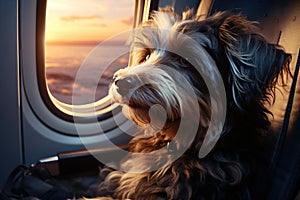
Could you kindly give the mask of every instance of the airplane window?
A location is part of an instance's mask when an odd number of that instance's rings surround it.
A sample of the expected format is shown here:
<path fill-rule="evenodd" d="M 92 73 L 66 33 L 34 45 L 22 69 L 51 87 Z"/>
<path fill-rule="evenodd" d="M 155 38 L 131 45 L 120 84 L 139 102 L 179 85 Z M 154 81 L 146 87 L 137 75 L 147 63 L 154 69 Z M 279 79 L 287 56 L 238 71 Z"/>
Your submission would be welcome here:
<path fill-rule="evenodd" d="M 121 32 L 130 30 L 133 26 L 134 4 L 134 0 L 122 0 L 118 1 L 104 0 L 48 0 L 46 12 L 45 53 L 45 68 L 47 86 L 52 96 L 62 103 L 71 104 L 82 104 L 93 103 L 85 96 L 94 95 L 94 101 L 100 100 L 107 95 L 110 82 L 111 82 L 114 71 L 127 65 L 129 56 L 125 54 L 117 58 L 108 66 L 104 66 L 106 57 L 97 58 L 97 67 L 106 68 L 101 79 L 97 80 L 87 77 L 85 81 L 80 81 L 80 83 L 76 83 L 76 75 L 85 60 L 97 46 L 103 41 Z M 115 51 L 118 48 L 128 48 L 130 47 L 119 45 L 125 41 L 115 41 L 101 46 L 107 53 Z M 100 70 L 92 67 L 87 67 L 85 74 L 93 74 L 95 70 Z M 96 91 L 89 87 L 97 81 Z M 76 95 L 76 103 L 72 102 L 72 97 Z"/>

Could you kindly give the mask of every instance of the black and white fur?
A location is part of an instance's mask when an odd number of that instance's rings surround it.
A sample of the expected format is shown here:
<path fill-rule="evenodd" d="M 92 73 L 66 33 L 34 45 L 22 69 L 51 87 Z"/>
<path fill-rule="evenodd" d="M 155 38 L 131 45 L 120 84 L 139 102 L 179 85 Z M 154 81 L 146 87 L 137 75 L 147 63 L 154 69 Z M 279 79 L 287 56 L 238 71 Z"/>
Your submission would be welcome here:
<path fill-rule="evenodd" d="M 256 23 L 249 21 L 241 15 L 228 12 L 219 12 L 203 20 L 193 15 L 192 11 L 185 12 L 182 18 L 169 9 L 153 13 L 148 21 L 142 24 L 139 30 L 133 35 L 131 65 L 124 69 L 119 70 L 115 75 L 115 80 L 110 89 L 110 94 L 114 101 L 121 105 L 126 116 L 144 129 L 148 137 L 135 137 L 129 144 L 129 151 L 136 153 L 150 153 L 166 146 L 175 138 L 182 115 L 188 116 L 198 110 L 201 116 L 198 125 L 197 134 L 187 150 L 177 159 L 173 162 L 167 162 L 158 170 L 141 173 L 131 173 L 130 168 L 134 168 L 138 165 L 143 166 L 152 165 L 148 159 L 126 160 L 121 164 L 130 169 L 126 172 L 113 170 L 108 168 L 103 170 L 101 174 L 108 174 L 99 189 L 99 199 L 174 199 L 256 199 L 264 192 L 255 190 L 254 186 L 259 169 L 260 140 L 268 129 L 270 123 L 268 119 L 269 112 L 265 106 L 266 103 L 273 103 L 275 86 L 279 81 L 284 82 L 284 74 L 289 74 L 289 64 L 291 56 L 285 53 L 281 47 L 273 44 L 269 44 L 263 36 L 257 33 L 258 29 Z M 212 150 L 203 158 L 199 158 L 198 154 L 210 123 L 212 108 L 211 99 L 208 88 L 203 78 L 195 68 L 194 63 L 201 67 L 203 71 L 217 68 L 221 75 L 226 93 L 226 119 L 220 138 Z M 159 105 L 164 109 L 165 115 L 164 124 L 158 129 L 153 128 L 149 111 L 153 105 Z M 197 105 L 190 102 L 190 90 L 185 90 L 183 82 L 187 82 L 192 88 L 197 97 Z M 194 44 L 187 45 L 183 42 L 176 40 L 178 33 L 186 35 L 194 40 Z M 188 60 L 181 55 L 177 55 L 167 49 L 179 49 L 192 55 Z M 158 156 L 157 161 L 163 159 Z M 190 134 L 187 128 L 186 135 Z M 175 143 L 180 145 L 181 141 Z"/>

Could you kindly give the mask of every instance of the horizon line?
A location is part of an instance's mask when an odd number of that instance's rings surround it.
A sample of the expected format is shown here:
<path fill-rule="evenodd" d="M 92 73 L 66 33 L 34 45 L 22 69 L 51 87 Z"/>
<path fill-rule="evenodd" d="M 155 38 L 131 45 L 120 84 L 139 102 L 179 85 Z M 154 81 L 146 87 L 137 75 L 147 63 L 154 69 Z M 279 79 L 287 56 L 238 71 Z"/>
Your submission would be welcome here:
<path fill-rule="evenodd" d="M 102 40 L 96 41 L 97 40 L 85 41 L 68 41 L 56 40 L 53 40 L 49 41 L 45 41 L 45 44 L 48 45 L 97 45 L 104 41 L 106 40 Z M 120 45 L 125 43 L 127 41 L 125 40 L 117 40 L 113 41 L 109 41 L 108 43 L 112 45 Z"/>

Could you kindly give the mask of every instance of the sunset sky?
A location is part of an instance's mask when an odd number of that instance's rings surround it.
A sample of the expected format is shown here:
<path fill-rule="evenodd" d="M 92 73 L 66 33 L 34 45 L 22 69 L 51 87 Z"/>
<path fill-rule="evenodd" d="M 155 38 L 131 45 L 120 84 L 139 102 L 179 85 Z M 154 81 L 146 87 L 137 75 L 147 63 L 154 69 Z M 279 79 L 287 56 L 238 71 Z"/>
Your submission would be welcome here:
<path fill-rule="evenodd" d="M 46 34 L 45 38 L 47 43 L 56 42 L 82 42 L 101 41 L 115 34 L 131 29 L 133 24 L 134 4 L 134 0 L 62 0 L 47 0 L 46 27 Z"/>

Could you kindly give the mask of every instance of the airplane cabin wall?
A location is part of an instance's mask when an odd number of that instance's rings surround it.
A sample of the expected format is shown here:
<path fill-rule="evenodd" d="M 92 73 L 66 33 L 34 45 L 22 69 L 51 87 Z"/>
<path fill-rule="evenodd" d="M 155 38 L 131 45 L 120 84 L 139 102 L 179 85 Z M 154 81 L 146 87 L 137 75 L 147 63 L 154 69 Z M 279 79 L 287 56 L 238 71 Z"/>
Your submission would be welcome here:
<path fill-rule="evenodd" d="M 1 29 L 0 34 L 0 70 L 1 68 L 0 77 L 0 93 L 1 91 L 0 100 L 0 189 L 2 187 L 12 169 L 23 162 L 22 155 L 22 144 L 20 112 L 20 84 L 18 56 L 18 0 L 7 0 L 5 1 L 0 1 L 0 25 Z"/>

